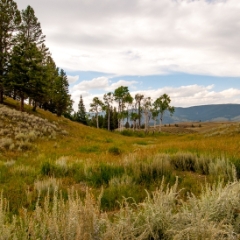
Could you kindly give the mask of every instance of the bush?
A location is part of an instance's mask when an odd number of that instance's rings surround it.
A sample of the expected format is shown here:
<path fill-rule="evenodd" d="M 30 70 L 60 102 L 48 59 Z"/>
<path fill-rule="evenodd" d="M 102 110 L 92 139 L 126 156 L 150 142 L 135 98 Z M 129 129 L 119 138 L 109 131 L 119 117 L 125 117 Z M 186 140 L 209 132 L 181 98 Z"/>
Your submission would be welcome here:
<path fill-rule="evenodd" d="M 55 179 L 57 178 L 49 177 L 51 178 L 47 178 L 41 181 L 38 180 L 34 182 L 34 189 L 40 193 L 43 192 L 51 191 L 52 193 L 53 191 L 58 189 L 60 184 L 59 180 Z"/>
<path fill-rule="evenodd" d="M 130 128 L 130 126 L 129 122 L 126 122 L 125 124 L 125 128 L 128 128 L 126 129 Z"/>
<path fill-rule="evenodd" d="M 117 147 L 110 147 L 108 150 L 108 152 L 114 155 L 120 155 L 121 154 L 121 150 Z"/>
<path fill-rule="evenodd" d="M 129 130 L 124 130 L 120 132 L 123 136 L 133 136 L 134 134 L 134 132 Z"/>
<path fill-rule="evenodd" d="M 0 141 L 0 148 L 2 148 L 9 149 L 12 144 L 13 144 L 13 140 L 10 138 L 2 138 Z"/>
<path fill-rule="evenodd" d="M 90 167 L 87 171 L 86 175 L 87 181 L 91 184 L 96 187 L 100 187 L 101 185 L 108 184 L 111 178 L 112 179 L 114 177 L 119 177 L 123 175 L 124 173 L 124 167 L 120 166 L 109 165 L 102 163 L 98 166 Z"/>
<path fill-rule="evenodd" d="M 52 164 L 49 162 L 43 162 L 41 166 L 41 174 L 44 175 L 49 176 L 53 176 L 54 174 L 54 168 L 53 164 Z"/>
<path fill-rule="evenodd" d="M 33 148 L 35 146 L 33 144 L 27 141 L 20 141 L 22 142 L 17 142 L 16 145 L 17 145 L 19 150 L 21 151 L 22 150 L 29 150 Z"/>

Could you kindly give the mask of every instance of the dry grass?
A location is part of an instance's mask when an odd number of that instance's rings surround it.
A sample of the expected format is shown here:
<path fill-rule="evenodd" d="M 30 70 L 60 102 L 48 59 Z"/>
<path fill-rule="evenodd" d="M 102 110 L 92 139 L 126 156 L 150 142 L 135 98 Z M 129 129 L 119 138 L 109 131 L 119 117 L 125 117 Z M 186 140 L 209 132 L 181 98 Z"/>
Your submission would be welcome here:
<path fill-rule="evenodd" d="M 0 104 L 0 189 L 4 191 L 0 203 L 0 231 L 4 239 L 137 239 L 239 239 L 239 184 L 235 177 L 235 171 L 240 172 L 231 165 L 230 160 L 239 165 L 240 153 L 239 123 L 201 123 L 201 127 L 194 126 L 162 127 L 170 132 L 135 136 L 129 137 L 99 129 L 91 128 L 38 109 L 34 116 L 26 106 L 27 112 L 23 114 Z M 101 213 L 103 201 L 96 200 L 94 196 L 98 195 L 101 190 L 99 180 L 105 188 L 102 195 L 103 200 L 109 197 L 114 201 L 113 210 L 116 214 L 109 219 L 106 215 Z M 73 185 L 79 189 L 78 193 L 66 191 Z M 123 196 L 135 197 L 135 205 L 131 198 L 123 201 Z M 15 104 L 12 100 L 7 100 L 8 104 L 14 108 Z M 179 184 L 173 185 L 175 181 L 175 176 L 179 176 Z M 220 176 L 223 182 L 214 186 Z M 189 194 L 188 199 L 186 194 L 194 190 L 197 195 Z M 164 175 L 166 184 L 160 184 Z M 8 196 L 9 203 L 4 199 L 4 195 Z M 16 214 L 12 220 L 7 216 Z M 210 184 L 202 188 L 206 181 Z M 39 191 L 39 200 L 35 197 Z M 43 166 L 50 168 L 43 171 Z M 148 188 L 148 194 L 143 190 Z M 213 211 L 206 211 L 212 207 Z M 89 186 L 93 189 L 88 192 Z"/>
<path fill-rule="evenodd" d="M 73 239 L 86 240 L 99 239 L 104 240 L 117 239 L 122 240 L 126 239 L 133 240 L 164 239 L 169 239 L 183 240 L 188 239 L 193 240 L 197 239 L 224 240 L 236 240 L 240 238 L 239 215 L 240 203 L 239 199 L 240 189 L 240 184 L 237 180 L 225 186 L 220 182 L 213 186 L 206 185 L 203 189 L 202 195 L 198 198 L 193 195 L 189 195 L 188 201 L 183 202 L 179 197 L 179 192 L 176 181 L 174 187 L 167 187 L 162 183 L 160 187 L 152 193 L 148 193 L 146 198 L 141 204 L 130 204 L 126 199 L 112 219 L 100 211 L 100 205 L 101 194 L 97 200 L 87 188 L 84 202 L 77 193 L 72 190 L 68 191 L 68 201 L 64 200 L 61 193 L 56 190 L 52 193 L 48 193 L 42 206 L 37 202 L 35 209 L 30 215 L 24 208 L 19 216 L 14 216 L 11 221 L 8 217 L 8 203 L 1 195 L 0 200 L 0 223 L 1 239 Z"/>

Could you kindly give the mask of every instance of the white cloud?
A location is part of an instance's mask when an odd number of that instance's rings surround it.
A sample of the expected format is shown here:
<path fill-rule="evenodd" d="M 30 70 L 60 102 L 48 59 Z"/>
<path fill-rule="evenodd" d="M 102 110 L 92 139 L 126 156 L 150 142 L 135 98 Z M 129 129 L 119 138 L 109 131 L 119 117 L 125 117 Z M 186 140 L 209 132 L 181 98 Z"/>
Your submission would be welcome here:
<path fill-rule="evenodd" d="M 116 82 L 111 84 L 106 88 L 104 89 L 108 91 L 113 91 L 119 87 L 124 86 L 135 88 L 135 86 L 133 86 L 139 82 L 136 81 L 132 81 L 120 80 Z"/>
<path fill-rule="evenodd" d="M 28 4 L 33 7 L 47 37 L 47 44 L 58 66 L 72 70 L 108 72 L 121 75 L 144 75 L 159 74 L 174 71 L 198 74 L 224 76 L 240 76 L 240 50 L 239 45 L 240 39 L 239 22 L 240 0 L 214 0 L 210 1 L 204 0 L 193 1 L 183 0 L 161 0 L 157 1 L 143 0 L 103 0 L 99 1 L 95 0 L 70 1 L 62 0 L 17 0 L 19 7 L 24 9 Z"/>
<path fill-rule="evenodd" d="M 68 75 L 67 77 L 69 84 L 73 84 L 74 83 L 79 79 L 79 75 L 74 76 L 70 76 Z"/>
<path fill-rule="evenodd" d="M 131 81 L 121 80 L 112 83 L 111 80 L 106 77 L 100 77 L 90 80 L 85 80 L 71 87 L 70 90 L 71 96 L 74 103 L 73 107 L 76 112 L 77 110 L 80 97 L 81 94 L 84 99 L 84 103 L 87 110 L 88 110 L 91 102 L 93 98 L 98 96 L 101 100 L 105 92 L 112 92 L 117 88 L 121 86 L 127 86 L 132 89 L 134 89 L 136 84 L 139 82 L 135 81 Z M 101 94 L 94 94 L 91 92 L 95 90 L 97 90 L 104 93 Z"/>
<path fill-rule="evenodd" d="M 99 77 L 88 81 L 86 80 L 84 80 L 78 84 L 74 85 L 74 88 L 73 86 L 72 91 L 79 90 L 85 90 L 89 91 L 93 89 L 104 89 L 108 87 L 109 85 L 109 79 L 105 77 Z"/>
<path fill-rule="evenodd" d="M 169 95 L 171 99 L 171 105 L 178 107 L 188 107 L 193 106 L 213 104 L 236 103 L 240 103 L 240 90 L 231 88 L 223 91 L 217 92 L 213 90 L 214 86 L 212 85 L 207 86 L 195 85 L 187 85 L 189 86 L 173 87 L 167 87 L 159 89 L 154 90 L 150 90 L 140 91 L 139 92 L 143 93 L 145 97 L 150 96 L 154 100 L 160 96 L 165 93 Z M 133 97 L 137 93 L 137 91 L 132 93 Z"/>
<path fill-rule="evenodd" d="M 132 84 L 136 84 L 138 82 L 134 81 L 126 82 L 120 81 L 111 84 L 108 80 L 109 85 L 104 89 L 102 89 L 102 93 L 95 94 L 91 93 L 91 90 L 85 91 L 81 91 L 78 89 L 72 90 L 72 98 L 75 101 L 74 108 L 76 111 L 79 100 L 80 95 L 84 96 L 83 97 L 86 108 L 88 110 L 93 97 L 98 97 L 102 99 L 104 93 L 111 89 L 112 91 L 121 85 L 126 86 L 130 86 L 131 90 L 130 92 L 133 97 L 138 93 L 144 94 L 145 97 L 151 97 L 153 101 L 160 96 L 165 93 L 169 95 L 171 99 L 171 105 L 177 107 L 188 107 L 193 106 L 213 104 L 236 103 L 240 103 L 240 90 L 238 89 L 231 88 L 221 91 L 214 91 L 214 85 L 209 85 L 205 86 L 196 84 L 177 87 L 167 87 L 154 89 L 142 90 L 137 91 L 132 88 Z"/>

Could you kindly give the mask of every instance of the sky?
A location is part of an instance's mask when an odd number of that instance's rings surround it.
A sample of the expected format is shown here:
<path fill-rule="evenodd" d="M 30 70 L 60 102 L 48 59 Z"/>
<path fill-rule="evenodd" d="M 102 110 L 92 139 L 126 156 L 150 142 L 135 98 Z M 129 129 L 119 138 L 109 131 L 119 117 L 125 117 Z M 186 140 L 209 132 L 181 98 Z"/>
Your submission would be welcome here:
<path fill-rule="evenodd" d="M 64 70 L 68 76 L 70 93 L 74 102 L 75 111 L 81 94 L 87 110 L 94 96 L 102 98 L 103 94 L 114 90 L 120 86 L 128 86 L 131 94 L 141 93 L 154 100 L 164 93 L 168 94 L 172 100 L 171 104 L 176 107 L 185 107 L 209 104 L 234 103 L 240 103 L 240 1 L 236 0 L 67 0 L 15 0 L 20 11 L 30 5 L 34 10 L 36 16 L 41 24 L 42 30 L 46 38 L 46 44 L 49 48 L 56 65 Z"/>

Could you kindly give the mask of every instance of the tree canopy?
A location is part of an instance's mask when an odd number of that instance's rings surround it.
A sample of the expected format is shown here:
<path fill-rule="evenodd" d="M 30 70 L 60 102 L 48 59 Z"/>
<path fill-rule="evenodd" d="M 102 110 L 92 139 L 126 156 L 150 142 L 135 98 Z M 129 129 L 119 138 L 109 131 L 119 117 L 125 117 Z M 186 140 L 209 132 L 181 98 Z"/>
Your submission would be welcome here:
<path fill-rule="evenodd" d="M 0 0 L 0 103 L 3 103 L 4 95 L 20 100 L 20 110 L 24 111 L 24 103 L 27 98 L 32 106 L 33 111 L 36 111 L 37 106 L 55 113 L 60 116 L 71 109 L 73 102 L 68 91 L 69 86 L 66 73 L 62 70 L 58 70 L 49 50 L 45 44 L 45 36 L 42 31 L 40 22 L 35 15 L 34 9 L 30 6 L 20 12 L 17 7 L 17 4 L 12 0 Z"/>

